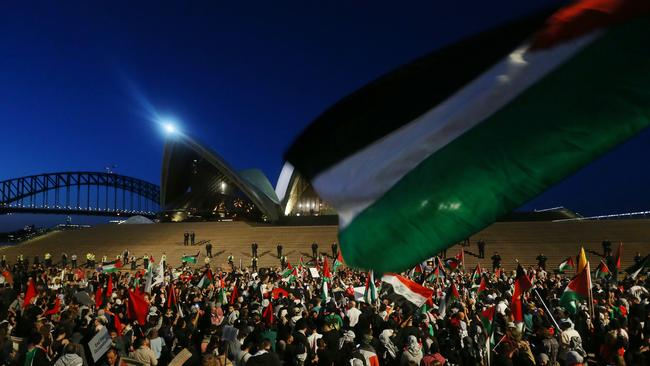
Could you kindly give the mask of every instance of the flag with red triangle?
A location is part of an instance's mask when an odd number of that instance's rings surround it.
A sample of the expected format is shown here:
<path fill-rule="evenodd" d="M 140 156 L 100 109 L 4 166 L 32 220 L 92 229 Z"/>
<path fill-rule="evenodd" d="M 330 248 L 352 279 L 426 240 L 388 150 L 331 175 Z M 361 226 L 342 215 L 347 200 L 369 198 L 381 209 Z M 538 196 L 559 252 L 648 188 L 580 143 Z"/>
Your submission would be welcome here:
<path fill-rule="evenodd" d="M 481 278 L 482 270 L 480 266 L 480 264 L 477 264 L 474 271 L 472 275 L 472 282 L 474 283 L 478 282 L 476 281 Z"/>
<path fill-rule="evenodd" d="M 616 269 L 620 269 L 621 265 L 621 261 L 623 250 L 623 244 L 624 243 L 620 242 L 615 255 L 614 260 L 615 265 Z"/>
<path fill-rule="evenodd" d="M 338 250 L 337 258 L 334 261 L 332 267 L 332 271 L 336 273 L 336 272 L 340 266 L 344 263 L 342 255 L 341 250 Z"/>
<path fill-rule="evenodd" d="M 571 270 L 576 267 L 572 256 L 568 256 L 564 261 L 559 264 L 558 269 L 559 273 L 563 273 L 566 271 Z"/>
<path fill-rule="evenodd" d="M 494 318 L 496 306 L 494 305 L 492 306 L 487 308 L 482 311 L 481 310 L 480 317 L 481 321 L 486 331 L 486 333 L 488 337 L 491 335 L 492 331 L 492 323 Z"/>
<path fill-rule="evenodd" d="M 481 295 L 485 290 L 486 292 L 487 287 L 487 283 L 485 277 L 483 277 L 485 276 L 481 277 L 481 281 L 477 291 L 477 295 Z"/>
<path fill-rule="evenodd" d="M 175 289 L 172 283 L 170 282 L 167 296 L 167 300 L 166 304 L 168 309 L 169 309 L 177 304 Z"/>
<path fill-rule="evenodd" d="M 595 271 L 595 277 L 600 279 L 605 278 L 611 276 L 611 273 L 607 265 L 601 260 Z"/>
<path fill-rule="evenodd" d="M 581 301 L 588 301 L 591 297 L 591 278 L 589 262 L 587 262 L 584 270 L 580 272 L 570 281 L 560 299 L 560 304 L 568 311 L 572 313 L 576 313 L 578 304 Z"/>

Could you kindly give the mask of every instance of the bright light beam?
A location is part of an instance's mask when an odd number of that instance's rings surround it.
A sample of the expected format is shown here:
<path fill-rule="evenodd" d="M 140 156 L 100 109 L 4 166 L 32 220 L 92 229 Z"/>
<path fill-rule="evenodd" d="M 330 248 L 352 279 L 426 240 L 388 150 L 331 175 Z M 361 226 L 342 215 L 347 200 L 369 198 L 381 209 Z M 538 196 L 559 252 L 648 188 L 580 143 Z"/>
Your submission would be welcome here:
<path fill-rule="evenodd" d="M 176 126 L 173 123 L 169 122 L 163 122 L 163 127 L 164 129 L 168 134 L 172 134 L 176 132 L 177 130 Z"/>

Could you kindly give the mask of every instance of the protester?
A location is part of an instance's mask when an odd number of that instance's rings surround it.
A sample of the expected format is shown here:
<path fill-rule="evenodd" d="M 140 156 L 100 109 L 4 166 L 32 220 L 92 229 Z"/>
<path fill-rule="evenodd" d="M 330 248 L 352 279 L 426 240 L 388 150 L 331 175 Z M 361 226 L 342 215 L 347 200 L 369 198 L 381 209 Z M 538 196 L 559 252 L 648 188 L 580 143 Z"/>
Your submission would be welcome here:
<path fill-rule="evenodd" d="M 74 268 L 61 263 L 28 265 L 25 257 L 2 268 L 4 283 L 0 288 L 0 365 L 119 365 L 129 358 L 151 366 L 168 365 L 175 356 L 188 358 L 184 365 L 386 365 L 488 365 L 524 365 L 580 365 L 585 363 L 643 365 L 649 361 L 650 320 L 648 282 L 645 272 L 631 276 L 592 278 L 592 305 L 583 297 L 567 303 L 563 296 L 573 275 L 530 267 L 507 274 L 498 264 L 494 270 L 464 268 L 463 261 L 433 259 L 395 278 L 411 283 L 406 288 L 422 287 L 432 295 L 416 304 L 415 295 L 405 295 L 397 288 L 365 271 L 351 270 L 325 255 L 294 267 L 282 256 L 283 268 L 236 268 L 231 258 L 227 269 L 190 261 L 177 268 L 169 267 L 164 256 L 157 264 L 151 255 L 142 257 L 150 262 L 149 269 L 128 270 L 116 261 L 90 269 Z M 107 331 L 111 343 L 95 361 L 95 339 Z M 312 277 L 312 268 L 320 275 Z"/>

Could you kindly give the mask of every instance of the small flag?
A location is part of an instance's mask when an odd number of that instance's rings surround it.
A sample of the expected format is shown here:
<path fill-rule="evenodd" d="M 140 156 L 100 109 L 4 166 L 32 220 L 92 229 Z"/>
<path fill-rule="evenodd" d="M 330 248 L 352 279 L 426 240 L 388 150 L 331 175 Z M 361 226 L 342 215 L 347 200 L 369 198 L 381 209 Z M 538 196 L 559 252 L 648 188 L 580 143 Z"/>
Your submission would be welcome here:
<path fill-rule="evenodd" d="M 365 286 L 364 297 L 364 301 L 368 304 L 376 304 L 378 298 L 376 286 L 374 280 L 374 271 L 370 270 L 368 273 Z"/>
<path fill-rule="evenodd" d="M 621 265 L 621 261 L 623 250 L 623 244 L 624 243 L 620 242 L 616 253 L 614 258 L 615 262 L 614 261 L 616 269 L 620 269 Z"/>
<path fill-rule="evenodd" d="M 483 277 L 485 276 L 481 277 L 481 281 L 479 287 L 477 291 L 477 295 L 481 295 L 483 292 L 487 290 L 487 285 L 485 277 Z"/>
<path fill-rule="evenodd" d="M 494 305 L 492 306 L 487 308 L 483 310 L 480 314 L 480 318 L 483 325 L 486 331 L 487 336 L 489 337 L 491 335 L 492 331 L 492 324 L 495 312 L 496 306 Z"/>
<path fill-rule="evenodd" d="M 181 258 L 181 261 L 184 263 L 189 263 L 196 264 L 200 255 L 200 251 L 195 255 L 186 255 Z"/>
<path fill-rule="evenodd" d="M 473 273 L 472 278 L 472 282 L 475 283 L 482 277 L 482 270 L 480 266 L 480 264 L 477 264 Z"/>
<path fill-rule="evenodd" d="M 632 279 L 636 279 L 637 276 L 641 273 L 650 269 L 650 255 L 646 255 L 640 262 L 636 263 L 625 270 L 630 275 Z"/>
<path fill-rule="evenodd" d="M 340 250 L 338 250 L 338 254 L 336 259 L 334 261 L 332 266 L 332 270 L 335 274 L 336 273 L 338 269 L 344 262 L 343 263 L 343 258 Z"/>
<path fill-rule="evenodd" d="M 29 279 L 26 292 L 25 295 L 23 304 L 23 308 L 27 307 L 37 295 L 37 292 L 33 279 Z"/>
<path fill-rule="evenodd" d="M 606 278 L 612 275 L 607 265 L 601 260 L 594 273 L 595 277 L 600 279 L 605 278 Z"/>
<path fill-rule="evenodd" d="M 112 273 L 117 272 L 121 267 L 122 269 L 122 264 L 120 260 L 116 260 L 101 266 L 101 272 L 106 273 Z"/>
<path fill-rule="evenodd" d="M 564 272 L 575 268 L 575 264 L 572 256 L 568 256 L 564 261 L 559 264 L 558 269 L 559 273 L 566 273 Z"/>
<path fill-rule="evenodd" d="M 578 264 L 576 272 L 576 274 L 578 274 L 583 271 L 587 264 L 587 260 L 585 251 L 583 247 L 581 247 L 580 250 L 578 257 Z"/>

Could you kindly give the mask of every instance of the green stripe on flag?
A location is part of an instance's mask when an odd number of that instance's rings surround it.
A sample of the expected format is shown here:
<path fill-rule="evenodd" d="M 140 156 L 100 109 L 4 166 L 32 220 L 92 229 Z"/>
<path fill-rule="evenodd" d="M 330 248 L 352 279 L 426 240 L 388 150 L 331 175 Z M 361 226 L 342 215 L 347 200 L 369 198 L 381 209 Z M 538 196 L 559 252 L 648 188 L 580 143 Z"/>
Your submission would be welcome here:
<path fill-rule="evenodd" d="M 650 19 L 644 18 L 614 28 L 520 95 L 512 102 L 480 124 L 429 157 L 406 175 L 385 194 L 362 212 L 340 233 L 340 242 L 347 264 L 354 267 L 369 268 L 384 272 L 403 270 L 482 229 L 567 176 L 650 125 Z"/>

